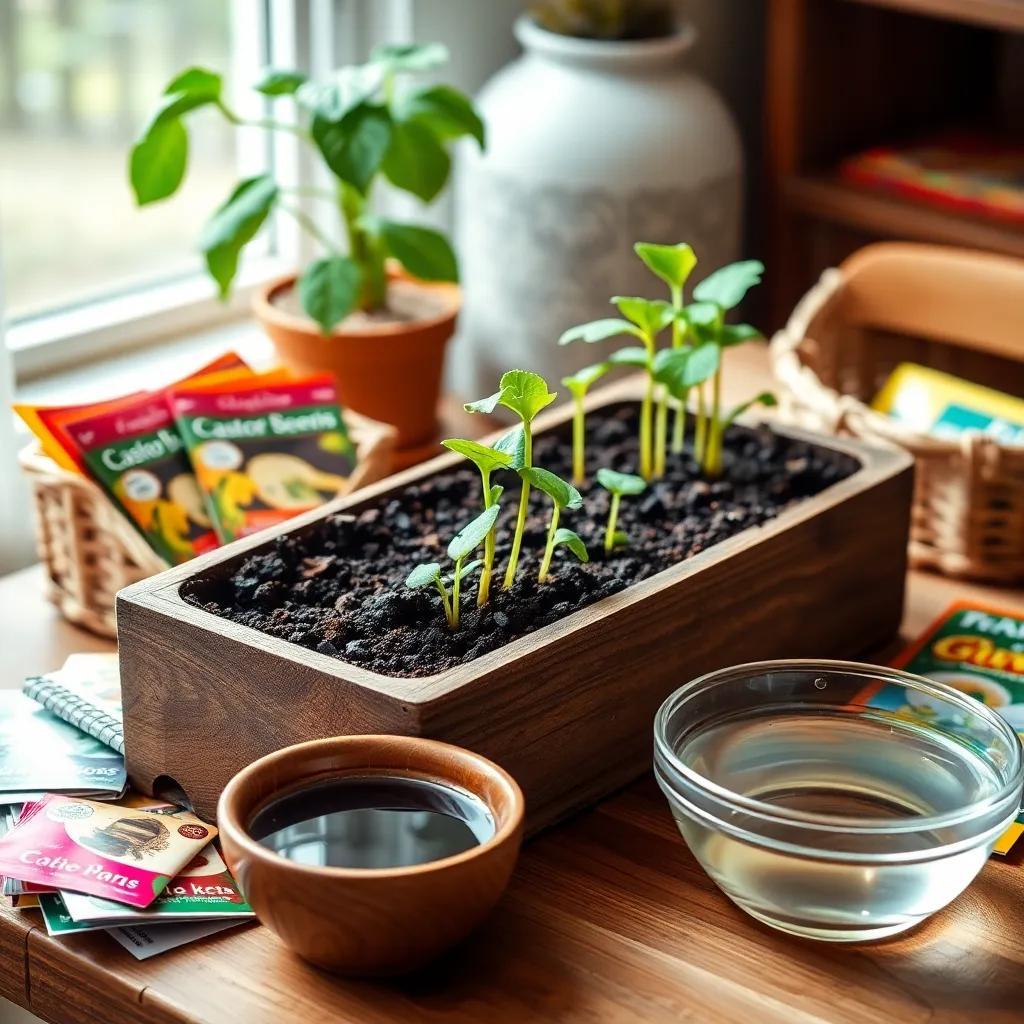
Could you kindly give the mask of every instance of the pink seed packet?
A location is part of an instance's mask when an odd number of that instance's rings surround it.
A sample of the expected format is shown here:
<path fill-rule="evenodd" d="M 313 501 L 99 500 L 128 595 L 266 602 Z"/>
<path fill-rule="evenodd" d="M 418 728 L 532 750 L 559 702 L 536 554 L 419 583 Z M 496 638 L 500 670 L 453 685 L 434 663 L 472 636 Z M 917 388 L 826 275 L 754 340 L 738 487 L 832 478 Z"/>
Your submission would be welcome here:
<path fill-rule="evenodd" d="M 17 825 L 0 839 L 0 873 L 33 884 L 94 895 L 136 907 L 147 907 L 167 885 L 215 836 L 218 830 L 185 811 L 162 815 L 137 808 L 49 794 L 36 802 L 27 804 Z"/>

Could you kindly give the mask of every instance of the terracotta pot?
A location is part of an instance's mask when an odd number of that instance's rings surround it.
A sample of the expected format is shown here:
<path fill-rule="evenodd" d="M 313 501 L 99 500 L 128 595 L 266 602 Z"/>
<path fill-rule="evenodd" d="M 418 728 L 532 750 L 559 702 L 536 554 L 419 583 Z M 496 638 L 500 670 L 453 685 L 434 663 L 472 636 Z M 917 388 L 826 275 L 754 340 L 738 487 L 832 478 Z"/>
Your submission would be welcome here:
<path fill-rule="evenodd" d="M 434 454 L 438 426 L 436 416 L 446 344 L 453 333 L 461 303 L 461 292 L 457 284 L 415 281 L 405 275 L 391 273 L 392 281 L 403 280 L 426 293 L 441 310 L 429 318 L 413 321 L 370 323 L 356 327 L 339 327 L 326 337 L 309 318 L 289 312 L 274 303 L 274 297 L 295 286 L 296 275 L 288 275 L 264 285 L 253 297 L 254 312 L 271 339 L 283 364 L 301 373 L 329 372 L 336 376 L 341 404 L 371 418 L 394 425 L 398 431 L 396 462 L 409 464 L 411 451 L 428 447 L 427 455 Z"/>
<path fill-rule="evenodd" d="M 462 939 L 488 915 L 506 887 L 517 858 L 522 835 L 525 802 L 516 781 L 497 765 L 460 747 L 417 737 L 373 735 L 330 738 L 291 746 L 261 758 L 235 776 L 221 795 L 217 816 L 225 858 L 258 917 L 291 949 L 316 965 L 352 975 L 382 975 L 402 973 L 422 966 Z M 252 839 L 247 829 L 254 818 L 270 801 L 315 782 L 323 782 L 352 773 L 412 776 L 453 786 L 473 794 L 489 808 L 497 830 L 491 839 L 460 854 L 414 866 L 383 869 L 360 869 L 303 865 L 284 858 Z"/>

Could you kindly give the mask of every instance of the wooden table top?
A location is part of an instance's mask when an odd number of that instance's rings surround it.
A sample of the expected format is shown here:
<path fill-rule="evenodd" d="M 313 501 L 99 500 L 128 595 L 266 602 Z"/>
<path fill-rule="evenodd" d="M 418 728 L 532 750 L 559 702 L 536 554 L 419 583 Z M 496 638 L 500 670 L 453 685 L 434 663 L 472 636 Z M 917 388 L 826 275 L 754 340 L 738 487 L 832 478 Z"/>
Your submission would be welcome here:
<path fill-rule="evenodd" d="M 290 955 L 267 929 L 249 924 L 140 963 L 103 933 L 49 939 L 37 911 L 0 910 L 0 994 L 52 1022 L 306 1024 L 322 1021 L 357 1024 L 523 1024 L 536 1021 L 588 1024 L 666 1024 L 745 1021 L 796 1024 L 875 1022 L 1006 1022 L 1024 1020 L 1024 850 L 990 861 L 974 884 L 948 908 L 905 936 L 873 945 L 824 945 L 775 933 L 743 914 L 720 893 L 689 854 L 652 779 L 648 777 L 527 844 L 509 891 L 492 917 L 468 943 L 422 975 L 389 984 L 333 978 Z M 72 650 L 103 649 L 105 644 L 62 622 L 38 595 L 37 569 L 0 579 L 0 622 L 5 623 L 4 685 L 15 686 L 24 674 L 57 667 Z M 903 634 L 914 636 L 957 597 L 1024 607 L 1024 593 L 912 573 Z"/>

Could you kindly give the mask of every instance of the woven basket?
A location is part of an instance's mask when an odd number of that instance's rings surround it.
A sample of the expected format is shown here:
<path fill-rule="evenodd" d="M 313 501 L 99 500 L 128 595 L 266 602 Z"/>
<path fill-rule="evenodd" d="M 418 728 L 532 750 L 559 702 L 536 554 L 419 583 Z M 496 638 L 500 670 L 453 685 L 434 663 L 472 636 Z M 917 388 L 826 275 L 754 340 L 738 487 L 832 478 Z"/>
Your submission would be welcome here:
<path fill-rule="evenodd" d="M 1024 261 L 985 253 L 906 243 L 881 243 L 861 249 L 836 269 L 829 269 L 798 305 L 786 325 L 771 341 L 771 361 L 780 385 L 781 414 L 790 421 L 821 430 L 902 446 L 915 456 L 916 467 L 910 550 L 910 564 L 956 576 L 1011 583 L 1024 580 L 1024 445 L 1005 445 L 975 432 L 955 441 L 937 439 L 905 427 L 867 405 L 900 362 L 915 362 L 1015 395 L 1024 395 Z"/>
<path fill-rule="evenodd" d="M 35 511 L 38 553 L 47 575 L 47 595 L 68 620 L 107 638 L 116 636 L 115 595 L 123 587 L 168 568 L 166 562 L 153 552 L 123 514 L 93 481 L 60 467 L 34 443 L 20 453 L 19 460 L 30 481 Z M 394 428 L 346 411 L 345 418 L 357 450 L 358 466 L 351 478 L 352 489 L 374 482 L 390 472 L 395 436 Z"/>

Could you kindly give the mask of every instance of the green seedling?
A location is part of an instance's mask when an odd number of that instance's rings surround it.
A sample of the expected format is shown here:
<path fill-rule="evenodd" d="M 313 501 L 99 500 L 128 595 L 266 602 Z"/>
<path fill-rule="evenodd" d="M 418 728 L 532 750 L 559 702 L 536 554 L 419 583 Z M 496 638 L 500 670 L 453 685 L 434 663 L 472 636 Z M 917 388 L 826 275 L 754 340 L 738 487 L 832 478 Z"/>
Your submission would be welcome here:
<path fill-rule="evenodd" d="M 605 530 L 604 549 L 607 555 L 617 546 L 629 544 L 628 534 L 617 529 L 617 523 L 621 498 L 624 495 L 636 495 L 641 493 L 647 488 L 647 482 L 635 475 L 617 472 L 606 468 L 598 469 L 597 480 L 611 495 L 608 519 Z"/>
<path fill-rule="evenodd" d="M 457 533 L 448 546 L 447 555 L 454 563 L 454 571 L 452 587 L 452 626 L 457 629 L 459 622 L 461 581 L 464 576 L 463 563 L 467 556 L 472 555 L 481 544 L 491 535 L 500 510 L 495 502 Z"/>
<path fill-rule="evenodd" d="M 435 562 L 421 564 L 414 568 L 406 580 L 406 586 L 413 590 L 432 585 L 436 588 L 440 596 L 445 616 L 450 628 L 454 629 L 458 627 L 458 615 L 449 592 L 449 585 L 454 586 L 455 574 L 442 575 L 440 563 Z M 462 566 L 459 573 L 459 580 L 473 572 L 481 563 L 477 560 Z"/>
<path fill-rule="evenodd" d="M 532 467 L 522 471 L 523 478 L 549 496 L 552 501 L 552 511 L 547 534 L 547 539 L 538 574 L 538 582 L 543 583 L 549 577 L 551 561 L 555 550 L 558 546 L 565 545 L 582 562 L 589 562 L 589 555 L 582 539 L 571 530 L 559 527 L 559 517 L 563 509 L 575 510 L 581 507 L 583 503 L 582 496 L 576 488 L 553 473 L 538 467 Z"/>
<path fill-rule="evenodd" d="M 634 250 L 647 267 L 669 287 L 671 304 L 675 314 L 672 324 L 672 349 L 681 349 L 687 341 L 688 324 L 683 305 L 683 290 L 686 282 L 697 263 L 697 258 L 691 246 L 685 243 L 666 245 L 639 242 L 634 245 Z M 659 397 L 655 431 L 655 476 L 664 475 L 667 423 L 667 401 L 669 396 L 666 389 Z M 679 403 L 676 408 L 672 450 L 677 453 L 682 453 L 685 431 L 685 404 Z"/>
<path fill-rule="evenodd" d="M 722 267 L 696 286 L 693 293 L 695 305 L 703 313 L 698 328 L 698 335 L 718 345 L 719 349 L 740 344 L 760 334 L 748 324 L 725 325 L 725 315 L 742 301 L 750 289 L 759 283 L 765 268 L 759 260 L 747 260 Z M 722 443 L 725 421 L 721 415 L 721 396 L 722 374 L 720 365 L 712 380 L 711 408 L 707 410 L 703 387 L 699 393 L 698 413 L 700 417 L 699 434 L 697 440 L 697 456 L 706 475 L 715 477 L 722 472 Z"/>
<path fill-rule="evenodd" d="M 613 363 L 607 361 L 586 367 L 562 379 L 561 383 L 570 391 L 574 402 L 573 429 L 573 484 L 580 485 L 585 483 L 585 413 L 584 402 L 589 388 L 612 368 Z"/>
<path fill-rule="evenodd" d="M 547 382 L 539 375 L 523 370 L 511 370 L 503 374 L 499 383 L 499 390 L 491 396 L 465 405 L 467 412 L 490 414 L 500 405 L 514 412 L 522 420 L 521 435 L 521 454 L 518 459 L 520 472 L 523 477 L 519 506 L 510 555 L 502 587 L 507 590 L 513 585 L 518 565 L 529 502 L 530 482 L 524 471 L 532 467 L 532 422 L 538 413 L 556 399 L 557 394 L 549 392 Z M 520 441 L 513 432 L 514 443 L 518 448 Z"/>
<path fill-rule="evenodd" d="M 675 312 L 670 304 L 661 300 L 650 300 L 639 297 L 615 296 L 611 300 L 618 308 L 623 318 L 607 318 L 579 325 L 564 332 L 559 340 L 560 346 L 578 341 L 594 343 L 623 335 L 632 336 L 642 342 L 642 349 L 635 346 L 623 349 L 609 357 L 608 361 L 615 365 L 640 365 L 647 371 L 647 384 L 642 402 L 639 433 L 640 473 L 646 479 L 650 479 L 654 471 L 653 441 L 654 361 L 657 349 L 657 336 L 675 319 Z"/>
<path fill-rule="evenodd" d="M 470 460 L 477 468 L 481 476 L 483 511 L 495 506 L 503 491 L 503 487 L 491 483 L 491 474 L 497 469 L 515 469 L 516 453 L 484 445 L 472 440 L 451 438 L 442 441 L 442 445 Z M 488 601 L 495 553 L 495 530 L 493 525 L 484 538 L 484 556 L 478 589 L 477 606 L 484 605 Z"/>

